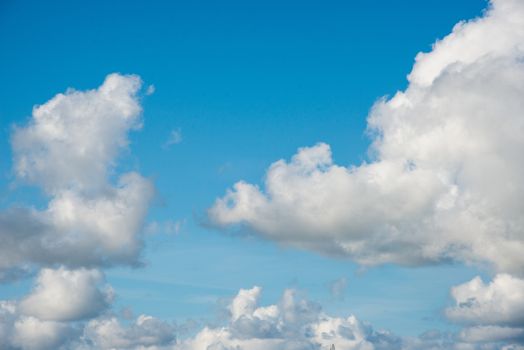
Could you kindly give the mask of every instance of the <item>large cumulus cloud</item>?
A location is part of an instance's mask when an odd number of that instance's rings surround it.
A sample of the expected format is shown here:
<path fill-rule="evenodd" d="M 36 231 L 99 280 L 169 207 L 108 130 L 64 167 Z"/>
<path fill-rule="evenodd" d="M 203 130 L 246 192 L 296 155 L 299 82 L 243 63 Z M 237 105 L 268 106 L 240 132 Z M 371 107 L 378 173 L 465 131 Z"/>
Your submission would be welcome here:
<path fill-rule="evenodd" d="M 334 164 L 329 146 L 323 143 L 299 149 L 289 162 L 282 160 L 273 163 L 267 172 L 263 188 L 240 181 L 211 207 L 208 215 L 217 226 L 243 225 L 264 237 L 292 246 L 313 250 L 324 254 L 348 257 L 362 264 L 397 263 L 407 265 L 419 265 L 452 260 L 492 266 L 499 271 L 518 273 L 524 272 L 524 205 L 524 159 L 524 3 L 519 0 L 495 0 L 481 18 L 457 24 L 448 36 L 435 43 L 431 52 L 418 55 L 409 79 L 408 88 L 389 99 L 382 99 L 373 106 L 368 118 L 368 132 L 372 135 L 371 160 L 356 166 L 345 166 Z"/>
<path fill-rule="evenodd" d="M 34 108 L 32 116 L 26 125 L 15 126 L 11 141 L 13 150 L 14 172 L 19 183 L 34 185 L 42 189 L 49 200 L 46 208 L 40 210 L 30 207 L 12 207 L 0 212 L 0 279 L 14 278 L 26 269 L 35 265 L 66 265 L 71 267 L 94 266 L 105 266 L 115 264 L 136 264 L 142 247 L 141 233 L 144 219 L 154 192 L 152 183 L 136 172 L 119 174 L 115 172 L 118 154 L 128 146 L 128 132 L 141 126 L 141 109 L 139 95 L 141 81 L 138 76 L 130 75 L 110 74 L 98 89 L 83 91 L 69 90 Z"/>

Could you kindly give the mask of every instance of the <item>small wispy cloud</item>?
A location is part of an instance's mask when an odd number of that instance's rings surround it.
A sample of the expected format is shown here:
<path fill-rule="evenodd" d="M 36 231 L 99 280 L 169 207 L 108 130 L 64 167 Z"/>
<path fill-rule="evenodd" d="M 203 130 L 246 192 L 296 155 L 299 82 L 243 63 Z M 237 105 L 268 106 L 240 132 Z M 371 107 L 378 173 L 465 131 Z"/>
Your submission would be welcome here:
<path fill-rule="evenodd" d="M 345 296 L 348 284 L 348 281 L 346 277 L 342 277 L 338 279 L 333 281 L 329 284 L 329 290 L 332 297 L 338 300 L 343 300 Z"/>
<path fill-rule="evenodd" d="M 232 164 L 231 162 L 227 162 L 223 164 L 217 169 L 218 174 L 222 175 L 223 174 L 228 171 L 228 170 L 232 168 Z"/>
<path fill-rule="evenodd" d="M 148 96 L 153 94 L 156 90 L 155 86 L 152 84 L 148 86 L 146 90 L 146 95 L 148 95 Z"/>
<path fill-rule="evenodd" d="M 148 234 L 157 234 L 161 233 L 168 234 L 178 234 L 181 230 L 186 220 L 182 219 L 177 221 L 169 220 L 158 222 L 160 221 L 152 221 L 146 226 L 145 231 Z"/>
<path fill-rule="evenodd" d="M 164 148 L 168 148 L 173 145 L 181 143 L 183 140 L 183 138 L 182 133 L 180 128 L 176 128 L 171 131 L 167 140 L 164 144 Z"/>

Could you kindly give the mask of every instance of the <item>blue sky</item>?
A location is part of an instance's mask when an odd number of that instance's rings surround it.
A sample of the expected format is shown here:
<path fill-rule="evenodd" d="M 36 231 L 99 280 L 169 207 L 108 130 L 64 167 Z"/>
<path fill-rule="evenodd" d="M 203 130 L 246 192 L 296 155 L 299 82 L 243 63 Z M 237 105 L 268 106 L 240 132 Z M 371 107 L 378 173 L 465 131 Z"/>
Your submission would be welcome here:
<path fill-rule="evenodd" d="M 147 86 L 154 85 L 154 94 L 142 92 L 143 128 L 130 132 L 130 147 L 119 155 L 111 177 L 133 169 L 152 181 L 156 190 L 145 226 L 159 225 L 154 234 L 146 234 L 142 256 L 146 266 L 135 268 L 122 266 L 105 269 L 106 279 L 116 292 L 113 310 L 129 307 L 138 315 L 144 313 L 166 320 L 214 320 L 222 303 L 243 288 L 263 286 L 262 304 L 275 303 L 286 287 L 300 290 L 334 316 L 354 315 L 380 329 L 387 329 L 401 336 L 416 336 L 429 329 L 456 330 L 460 327 L 446 319 L 442 310 L 451 304 L 450 288 L 480 275 L 489 280 L 491 274 L 478 265 L 458 262 L 412 267 L 389 264 L 364 268 L 350 258 L 326 256 L 310 250 L 290 247 L 253 235 L 237 234 L 208 226 L 207 209 L 238 180 L 262 186 L 269 165 L 280 159 L 290 159 L 299 148 L 324 142 L 330 145 L 335 163 L 345 167 L 371 161 L 367 151 L 371 141 L 365 132 L 370 109 L 377 100 L 407 88 L 416 53 L 431 51 L 431 44 L 449 34 L 456 22 L 481 16 L 487 5 L 485 0 L 363 1 L 292 2 L 288 1 L 162 2 L 118 1 L 50 2 L 5 0 L 0 5 L 0 174 L 0 209 L 23 205 L 44 209 L 48 200 L 40 188 L 19 183 L 14 173 L 10 141 L 14 125 L 26 125 L 34 107 L 71 87 L 80 91 L 99 87 L 108 73 L 138 74 Z M 29 292 L 34 282 L 31 277 L 0 285 L 0 299 L 16 299 Z M 342 297 L 332 297 L 329 285 L 342 277 L 348 280 Z M 180 142 L 168 144 L 172 131 L 180 132 Z M 174 223 L 181 225 L 177 232 L 167 232 Z"/>

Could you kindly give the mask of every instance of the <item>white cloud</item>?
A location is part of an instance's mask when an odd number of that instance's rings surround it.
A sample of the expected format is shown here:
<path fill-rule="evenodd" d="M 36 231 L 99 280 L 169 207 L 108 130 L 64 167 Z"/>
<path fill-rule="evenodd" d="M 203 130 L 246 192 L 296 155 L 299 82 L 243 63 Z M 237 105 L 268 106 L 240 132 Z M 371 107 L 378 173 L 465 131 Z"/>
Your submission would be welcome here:
<path fill-rule="evenodd" d="M 150 200 L 154 191 L 151 183 L 136 173 L 128 173 L 121 176 L 117 187 L 113 189 L 105 195 L 95 198 L 83 198 L 72 192 L 65 192 L 52 200 L 46 213 L 52 224 L 54 229 L 60 232 L 74 232 L 76 237 L 68 237 L 68 244 L 84 246 L 89 245 L 94 251 L 98 251 L 99 257 L 108 256 L 116 260 L 132 260 L 139 252 L 142 244 L 139 237 Z"/>
<path fill-rule="evenodd" d="M 78 338 L 80 334 L 76 322 L 88 318 L 96 317 L 106 311 L 112 299 L 112 291 L 108 286 L 102 289 L 103 277 L 102 273 L 96 270 L 67 270 L 61 267 L 55 270 L 49 269 L 43 269 L 37 277 L 34 290 L 20 301 L 10 300 L 0 301 L 0 349 L 15 349 L 40 350 L 61 349 L 72 340 Z"/>
<path fill-rule="evenodd" d="M 478 276 L 470 281 L 452 288 L 451 292 L 455 305 L 446 310 L 447 317 L 457 322 L 462 322 L 475 325 L 519 326 L 524 327 L 524 280 L 505 274 L 499 274 L 488 284 L 484 283 Z"/>
<path fill-rule="evenodd" d="M 115 349 L 130 350 L 147 350 L 172 349 L 176 342 L 174 325 L 146 315 L 141 315 L 133 322 L 125 326 L 115 317 L 111 315 L 109 308 L 113 298 L 112 288 L 104 284 L 104 277 L 101 271 L 84 269 L 70 270 L 61 267 L 57 269 L 42 269 L 35 282 L 35 286 L 31 293 L 19 301 L 11 300 L 0 301 L 0 348 L 8 350 L 72 350 L 111 350 Z"/>
<path fill-rule="evenodd" d="M 71 335 L 72 330 L 68 325 L 57 322 L 49 321 L 42 321 L 33 317 L 22 317 L 14 323 L 14 331 L 12 339 L 12 346 L 25 350 L 42 350 L 57 349 L 63 344 L 64 344 Z"/>
<path fill-rule="evenodd" d="M 0 277 L 7 279 L 18 276 L 17 271 L 22 271 L 32 265 L 62 264 L 72 267 L 120 264 L 136 264 L 142 247 L 141 233 L 144 219 L 155 190 L 151 182 L 136 173 L 114 174 L 115 161 L 120 151 L 128 146 L 128 132 L 141 126 L 140 115 L 141 109 L 137 93 L 141 85 L 140 77 L 110 74 L 98 89 L 85 91 L 68 90 L 65 94 L 59 94 L 46 103 L 35 108 L 31 120 L 24 126 L 16 126 L 12 138 L 15 172 L 19 179 L 41 187 L 49 197 L 48 207 L 43 210 L 28 208 L 10 208 L 0 213 Z M 109 179 L 119 175 L 114 186 Z"/>
<path fill-rule="evenodd" d="M 220 227 L 242 224 L 262 236 L 290 246 L 313 250 L 327 255 L 348 257 L 362 264 L 396 263 L 406 265 L 418 265 L 453 260 L 494 266 L 498 271 L 521 273 L 524 269 L 524 220 L 522 199 L 524 195 L 524 120 L 522 116 L 524 112 L 524 4 L 521 0 L 496 0 L 482 18 L 457 25 L 449 36 L 435 44 L 432 52 L 418 55 L 407 90 L 376 103 L 368 118 L 368 129 L 374 140 L 370 150 L 372 161 L 358 166 L 340 166 L 333 163 L 330 147 L 321 143 L 309 148 L 301 148 L 290 162 L 280 160 L 272 164 L 267 173 L 263 188 L 240 181 L 222 198 L 218 199 L 209 211 L 210 220 Z"/>
<path fill-rule="evenodd" d="M 36 281 L 36 286 L 32 293 L 23 299 L 20 303 L 20 310 L 22 314 L 36 317 L 41 320 L 52 321 L 73 321 L 95 317 L 108 308 L 113 298 L 113 293 L 111 289 L 107 287 L 103 290 L 99 288 L 104 279 L 101 271 L 84 269 L 74 270 L 67 270 L 63 267 L 55 270 L 49 269 L 43 269 L 40 273 Z"/>
<path fill-rule="evenodd" d="M 117 74 L 109 74 L 99 89 L 83 91 L 68 90 L 65 94 L 59 94 L 44 104 L 34 108 L 32 118 L 26 126 L 15 128 L 12 136 L 15 170 L 19 178 L 40 186 L 50 193 L 54 193 L 69 189 L 82 190 L 103 190 L 107 185 L 107 177 L 120 150 L 128 146 L 127 134 L 131 129 L 140 127 L 141 106 L 136 95 L 142 83 L 138 76 L 124 76 Z"/>
<path fill-rule="evenodd" d="M 466 22 L 459 22 L 453 29 L 452 33 L 442 40 L 435 43 L 430 53 L 419 53 L 416 57 L 416 64 L 408 79 L 411 83 L 423 85 L 431 85 L 445 70 L 454 69 L 459 69 L 463 66 L 474 63 L 483 57 L 488 56 L 494 58 L 520 55 L 524 38 L 524 21 L 521 13 L 523 4 L 518 0 L 491 0 L 489 12 L 484 17 Z"/>
<path fill-rule="evenodd" d="M 504 344 L 509 346 L 503 349 L 520 349 L 524 342 L 524 280 L 505 274 L 497 274 L 490 283 L 484 283 L 479 276 L 470 281 L 451 288 L 451 295 L 454 301 L 454 305 L 446 309 L 445 314 L 450 320 L 467 325 L 458 335 L 459 340 L 468 344 L 476 344 L 481 348 L 487 344 L 493 346 L 488 348 L 502 349 Z M 513 348 L 508 345 L 513 343 Z"/>
<path fill-rule="evenodd" d="M 117 350 L 175 350 L 176 341 L 174 325 L 168 323 L 146 315 L 140 315 L 135 321 L 128 325 L 123 325 L 116 317 L 106 316 L 95 318 L 84 324 L 75 324 L 51 321 L 43 321 L 37 318 L 20 315 L 14 313 L 10 314 L 11 319 L 7 320 L 2 317 L 2 308 L 0 305 L 0 333 L 5 329 L 9 331 L 1 334 L 0 343 L 1 349 L 12 350 Z"/>
<path fill-rule="evenodd" d="M 241 289 L 230 305 L 229 309 L 231 313 L 231 317 L 233 321 L 237 321 L 240 317 L 253 314 L 257 306 L 258 300 L 260 296 L 261 292 L 261 288 L 256 286 L 251 289 Z"/>
<path fill-rule="evenodd" d="M 12 268 L 16 269 L 25 264 L 39 264 L 46 265 L 58 263 L 76 267 L 80 266 L 109 265 L 116 263 L 134 263 L 139 255 L 142 245 L 141 235 L 143 223 L 154 189 L 149 181 L 134 173 L 130 173 L 121 177 L 117 187 L 109 190 L 103 195 L 90 198 L 84 197 L 73 191 L 65 191 L 53 198 L 45 212 L 21 208 L 8 210 L 0 214 L 0 235 L 4 244 L 0 247 L 0 268 L 7 272 Z"/>
<path fill-rule="evenodd" d="M 181 341 L 175 349 L 180 350 L 236 349 L 263 350 L 282 350 L 329 349 L 332 343 L 337 344 L 337 350 L 368 349 L 395 349 L 399 348 L 400 339 L 387 332 L 377 331 L 359 321 L 353 315 L 346 318 L 331 317 L 322 312 L 319 305 L 298 297 L 296 291 L 290 290 L 285 291 L 280 302 L 274 305 L 264 306 L 258 306 L 262 288 L 255 287 L 248 290 L 241 290 L 232 301 L 229 308 L 231 317 L 228 326 L 212 328 L 206 327 L 192 338 Z"/>

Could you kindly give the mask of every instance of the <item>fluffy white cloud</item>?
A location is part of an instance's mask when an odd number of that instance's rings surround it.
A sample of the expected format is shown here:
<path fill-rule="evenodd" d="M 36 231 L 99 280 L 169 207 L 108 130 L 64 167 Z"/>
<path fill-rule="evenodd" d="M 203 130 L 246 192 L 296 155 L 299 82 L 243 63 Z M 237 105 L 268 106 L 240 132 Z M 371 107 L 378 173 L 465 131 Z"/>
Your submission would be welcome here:
<path fill-rule="evenodd" d="M 222 198 L 218 199 L 209 211 L 210 220 L 219 226 L 244 225 L 264 237 L 289 245 L 331 255 L 348 257 L 362 264 L 397 263 L 407 265 L 416 265 L 453 260 L 492 265 L 499 271 L 518 273 L 524 272 L 524 220 L 522 199 L 524 195 L 524 117 L 524 3 L 519 0 L 495 0 L 482 18 L 456 25 L 451 34 L 434 45 L 433 51 L 419 55 L 411 73 L 409 87 L 392 98 L 378 101 L 368 116 L 368 129 L 374 140 L 370 150 L 372 161 L 358 166 L 340 166 L 333 163 L 330 147 L 325 144 L 300 149 L 290 162 L 279 160 L 270 166 L 263 188 L 240 181 Z"/>
<path fill-rule="evenodd" d="M 107 287 L 103 290 L 99 288 L 103 281 L 103 276 L 100 271 L 83 269 L 75 270 L 68 270 L 60 268 L 55 270 L 49 269 L 43 269 L 40 273 L 36 281 L 36 286 L 32 293 L 22 300 L 20 304 L 20 310 L 23 314 L 36 317 L 41 320 L 52 321 L 72 321 L 95 317 L 105 310 L 110 304 L 113 297 L 113 293 L 111 289 Z"/>
<path fill-rule="evenodd" d="M 42 321 L 34 317 L 22 317 L 14 323 L 11 343 L 14 349 L 31 350 L 42 350 L 57 349 L 65 343 L 74 333 L 68 325 L 62 323 L 50 321 Z"/>
<path fill-rule="evenodd" d="M 451 294 L 455 302 L 454 306 L 447 309 L 446 312 L 447 317 L 454 321 L 477 325 L 519 326 L 524 327 L 524 280 L 505 274 L 499 274 L 488 284 L 484 283 L 478 276 L 470 281 L 452 288 Z"/>
<path fill-rule="evenodd" d="M 258 305 L 261 292 L 261 288 L 255 287 L 248 290 L 240 290 L 229 306 L 231 318 L 227 326 L 212 328 L 206 327 L 192 338 L 179 342 L 175 349 L 180 350 L 229 350 L 238 349 L 261 350 L 282 350 L 329 349 L 332 343 L 337 345 L 337 350 L 368 349 L 400 349 L 400 339 L 386 332 L 373 330 L 370 326 L 364 324 L 352 316 L 345 318 L 331 317 L 322 312 L 319 305 L 298 297 L 296 291 L 286 290 L 278 304 L 263 307 Z"/>
<path fill-rule="evenodd" d="M 143 222 L 154 190 L 151 183 L 136 173 L 128 173 L 121 176 L 117 187 L 111 189 L 103 196 L 92 198 L 85 198 L 72 191 L 62 193 L 51 201 L 45 214 L 55 232 L 64 233 L 74 233 L 62 240 L 57 240 L 65 246 L 82 247 L 84 251 L 89 247 L 90 256 L 85 258 L 101 259 L 126 260 L 131 260 L 139 253 L 142 243 L 139 238 L 143 226 Z M 81 255 L 77 255 L 75 259 L 80 259 Z"/>
<path fill-rule="evenodd" d="M 0 301 L 0 348 L 7 350 L 115 350 L 153 350 L 168 349 L 175 350 L 176 341 L 174 325 L 162 321 L 150 316 L 142 315 L 129 325 L 123 325 L 117 318 L 107 315 L 103 315 L 85 322 L 68 322 L 44 320 L 38 317 L 24 315 L 21 310 L 23 305 L 19 305 L 14 301 Z M 78 305 L 79 301 L 67 298 L 63 302 L 69 306 L 60 306 L 58 312 L 63 312 L 64 308 L 68 308 L 70 313 Z M 44 316 L 48 316 L 52 306 L 58 305 L 54 300 L 51 305 L 39 304 L 40 308 L 47 308 Z M 68 292 L 74 294 L 79 291 L 70 285 L 72 289 Z M 90 296 L 85 296 L 87 301 Z"/>
<path fill-rule="evenodd" d="M 75 321 L 98 316 L 108 308 L 112 298 L 112 290 L 108 287 L 103 288 L 103 275 L 100 271 L 83 269 L 75 270 L 67 270 L 62 267 L 55 270 L 47 269 L 42 270 L 36 280 L 35 287 L 32 292 L 20 301 L 0 301 L 0 348 L 5 349 L 44 350 L 68 348 L 69 342 L 78 338 L 81 333 Z"/>
<path fill-rule="evenodd" d="M 121 150 L 126 148 L 128 141 L 127 135 L 130 130 L 141 126 L 140 116 L 141 110 L 138 94 L 141 84 L 139 77 L 110 74 L 98 89 L 85 91 L 68 90 L 65 94 L 59 94 L 43 105 L 34 108 L 32 117 L 26 126 L 16 126 L 12 138 L 15 172 L 19 179 L 41 187 L 50 198 L 46 209 L 38 210 L 31 208 L 9 208 L 0 214 L 0 279 L 14 278 L 30 266 L 59 264 L 72 267 L 109 265 L 118 263 L 136 264 L 142 247 L 141 231 L 154 190 L 152 183 L 137 173 L 114 174 L 115 160 Z M 117 177 L 115 185 L 109 180 Z"/>
<path fill-rule="evenodd" d="M 459 22 L 453 29 L 452 33 L 442 40 L 435 43 L 430 53 L 419 53 L 416 57 L 416 64 L 408 78 L 411 83 L 422 85 L 430 85 L 447 69 L 459 69 L 462 65 L 474 63 L 484 56 L 495 57 L 517 56 L 521 54 L 522 46 L 524 39 L 524 20 L 521 15 L 522 3 L 518 0 L 490 0 L 490 9 L 485 17 L 466 22 Z"/>
<path fill-rule="evenodd" d="M 109 311 L 113 297 L 113 289 L 105 284 L 103 274 L 98 270 L 84 268 L 72 270 L 61 267 L 56 269 L 42 269 L 35 281 L 35 286 L 31 292 L 20 300 L 0 300 L 0 349 L 13 350 L 96 350 L 145 350 L 174 349 L 176 341 L 174 325 L 146 315 L 141 315 L 132 323 L 124 325 Z"/>
<path fill-rule="evenodd" d="M 130 129 L 139 127 L 141 107 L 136 95 L 142 84 L 139 76 L 125 76 L 117 74 L 109 74 L 99 89 L 84 91 L 69 90 L 64 94 L 59 94 L 44 104 L 34 108 L 31 120 L 25 127 L 16 127 L 12 136 L 12 144 L 16 174 L 19 178 L 38 185 L 51 193 L 67 189 L 90 190 L 99 190 L 105 188 L 108 174 L 119 151 L 128 145 L 127 133 Z"/>
<path fill-rule="evenodd" d="M 524 343 L 524 280 L 505 274 L 500 274 L 495 276 L 490 283 L 484 283 L 480 277 L 475 277 L 470 281 L 451 288 L 451 295 L 455 304 L 445 310 L 446 316 L 452 321 L 469 325 L 458 333 L 457 338 L 466 344 L 476 344 L 481 348 L 500 349 L 513 342 L 513 347 L 504 347 L 506 349 L 520 348 Z"/>
<path fill-rule="evenodd" d="M 142 84 L 139 76 L 112 74 L 107 76 L 103 84 L 95 90 L 77 91 L 71 89 L 34 108 L 32 116 L 26 125 L 15 127 L 11 139 L 13 149 L 15 174 L 21 182 L 40 187 L 49 200 L 46 208 L 39 210 L 29 207 L 11 207 L 0 213 L 0 280 L 12 280 L 30 271 L 36 266 L 63 266 L 57 269 L 43 268 L 37 278 L 34 290 L 19 301 L 0 301 L 0 349 L 136 349 L 155 348 L 174 342 L 173 327 L 148 316 L 140 316 L 134 325 L 125 327 L 107 313 L 112 299 L 112 289 L 104 285 L 103 273 L 91 267 L 118 264 L 137 264 L 143 243 L 142 238 L 143 222 L 155 190 L 151 182 L 135 172 L 119 174 L 115 172 L 117 158 L 120 152 L 128 147 L 128 131 L 141 127 L 141 108 L 138 93 Z"/>
<path fill-rule="evenodd" d="M 63 264 L 76 267 L 81 266 L 106 265 L 117 263 L 135 263 L 142 246 L 141 233 L 144 219 L 154 190 L 149 181 L 134 173 L 130 173 L 121 177 L 117 187 L 109 190 L 102 196 L 87 198 L 72 191 L 65 191 L 51 200 L 47 209 L 43 211 L 21 208 L 12 208 L 0 214 L 0 235 L 3 243 L 0 247 L 0 269 L 7 271 L 29 264 Z M 5 272 L 7 280 L 9 274 Z"/>

